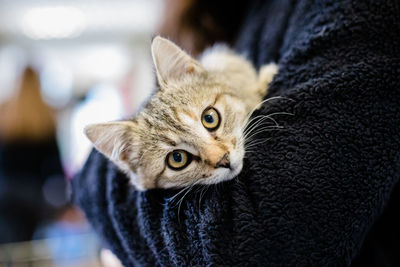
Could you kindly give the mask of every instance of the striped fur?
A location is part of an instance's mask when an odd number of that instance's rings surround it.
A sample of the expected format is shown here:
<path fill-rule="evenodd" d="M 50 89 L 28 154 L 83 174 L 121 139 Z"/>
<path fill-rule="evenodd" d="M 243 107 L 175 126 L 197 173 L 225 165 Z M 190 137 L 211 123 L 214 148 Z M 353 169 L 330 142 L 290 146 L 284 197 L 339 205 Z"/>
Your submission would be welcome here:
<path fill-rule="evenodd" d="M 139 191 L 154 188 L 184 187 L 194 184 L 212 184 L 233 178 L 241 171 L 244 157 L 243 132 L 249 114 L 262 100 L 266 93 L 267 86 L 278 69 L 274 63 L 263 69 L 261 78 L 247 60 L 224 47 L 218 46 L 206 51 L 198 61 L 192 58 L 173 43 L 158 36 L 152 42 L 152 53 L 158 80 L 159 88 L 138 115 L 131 120 L 90 125 L 86 127 L 85 133 L 97 149 L 105 155 L 130 176 L 132 183 Z M 167 154 L 176 149 L 183 149 L 194 155 L 194 160 L 184 169 L 178 171 L 167 168 L 166 161 Z M 218 110 L 221 117 L 221 126 L 214 132 L 207 131 L 201 123 L 202 111 L 211 106 Z M 216 162 L 228 152 L 231 168 L 216 168 Z"/>

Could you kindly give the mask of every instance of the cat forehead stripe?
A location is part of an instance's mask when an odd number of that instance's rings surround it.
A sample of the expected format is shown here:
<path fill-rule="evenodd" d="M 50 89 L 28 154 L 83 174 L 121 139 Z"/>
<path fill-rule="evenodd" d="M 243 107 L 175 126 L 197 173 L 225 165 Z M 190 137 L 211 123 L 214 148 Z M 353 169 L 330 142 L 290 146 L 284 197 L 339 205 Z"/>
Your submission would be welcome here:
<path fill-rule="evenodd" d="M 227 95 L 231 97 L 238 98 L 239 98 L 238 96 L 229 92 L 223 92 L 218 94 L 217 95 L 214 101 L 214 103 L 213 105 L 215 105 L 220 99 L 221 98 L 224 96 L 228 96 Z"/>

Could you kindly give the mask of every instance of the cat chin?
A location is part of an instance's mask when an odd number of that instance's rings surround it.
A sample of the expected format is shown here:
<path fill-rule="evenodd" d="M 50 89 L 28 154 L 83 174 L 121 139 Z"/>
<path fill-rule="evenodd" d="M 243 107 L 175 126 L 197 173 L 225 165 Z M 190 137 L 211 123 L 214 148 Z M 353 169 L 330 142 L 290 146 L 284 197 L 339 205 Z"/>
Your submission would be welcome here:
<path fill-rule="evenodd" d="M 207 185 L 216 184 L 221 182 L 230 180 L 236 177 L 241 171 L 243 166 L 242 162 L 239 163 L 234 165 L 236 166 L 231 169 L 221 168 L 220 168 L 216 170 L 212 176 L 206 178 L 202 178 L 200 181 L 198 180 L 197 184 L 202 185 L 200 184 Z M 188 187 L 192 185 L 190 184 L 185 184 L 184 186 L 180 185 L 180 186 L 172 182 L 168 182 L 164 184 L 163 183 L 162 188 L 166 189 L 169 188 L 177 188 Z M 146 189 L 137 189 L 141 191 Z"/>
<path fill-rule="evenodd" d="M 231 153 L 231 167 L 230 169 L 224 168 L 220 168 L 216 170 L 215 170 L 213 175 L 205 179 L 201 180 L 200 184 L 214 184 L 230 180 L 236 177 L 241 171 L 243 167 L 243 164 L 244 150 L 240 149 L 236 150 L 232 150 Z"/>
<path fill-rule="evenodd" d="M 202 181 L 201 184 L 214 184 L 230 180 L 236 177 L 241 171 L 243 166 L 242 162 L 241 162 L 231 169 L 223 169 L 221 168 L 215 171 L 215 173 L 210 177 Z"/>

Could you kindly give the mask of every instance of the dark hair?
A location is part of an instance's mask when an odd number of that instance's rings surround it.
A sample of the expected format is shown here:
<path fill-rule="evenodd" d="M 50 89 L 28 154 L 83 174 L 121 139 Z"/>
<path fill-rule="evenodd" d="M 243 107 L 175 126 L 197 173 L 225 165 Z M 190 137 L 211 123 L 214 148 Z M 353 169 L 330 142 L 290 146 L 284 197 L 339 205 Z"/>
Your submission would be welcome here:
<path fill-rule="evenodd" d="M 165 10 L 164 21 L 160 29 L 159 33 L 164 36 L 169 38 L 193 54 L 197 54 L 204 50 L 206 47 L 218 42 L 232 43 L 235 39 L 238 31 L 243 19 L 248 6 L 248 1 L 232 1 L 222 0 L 218 1 L 208 0 L 195 0 L 191 1 L 177 0 L 166 0 L 167 7 Z"/>

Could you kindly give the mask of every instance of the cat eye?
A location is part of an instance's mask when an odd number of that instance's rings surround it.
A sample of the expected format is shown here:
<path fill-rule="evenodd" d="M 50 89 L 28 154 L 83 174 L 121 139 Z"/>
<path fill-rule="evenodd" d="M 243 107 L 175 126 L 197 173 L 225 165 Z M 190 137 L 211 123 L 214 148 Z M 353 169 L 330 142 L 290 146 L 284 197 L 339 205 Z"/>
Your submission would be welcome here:
<path fill-rule="evenodd" d="M 215 130 L 219 127 L 220 123 L 220 118 L 219 114 L 217 110 L 211 107 L 209 107 L 203 111 L 202 118 L 202 123 L 205 128 L 210 131 L 214 131 Z"/>
<path fill-rule="evenodd" d="M 167 155 L 167 163 L 168 167 L 175 170 L 179 170 L 184 168 L 189 165 L 192 159 L 191 154 L 183 150 L 174 150 Z"/>

